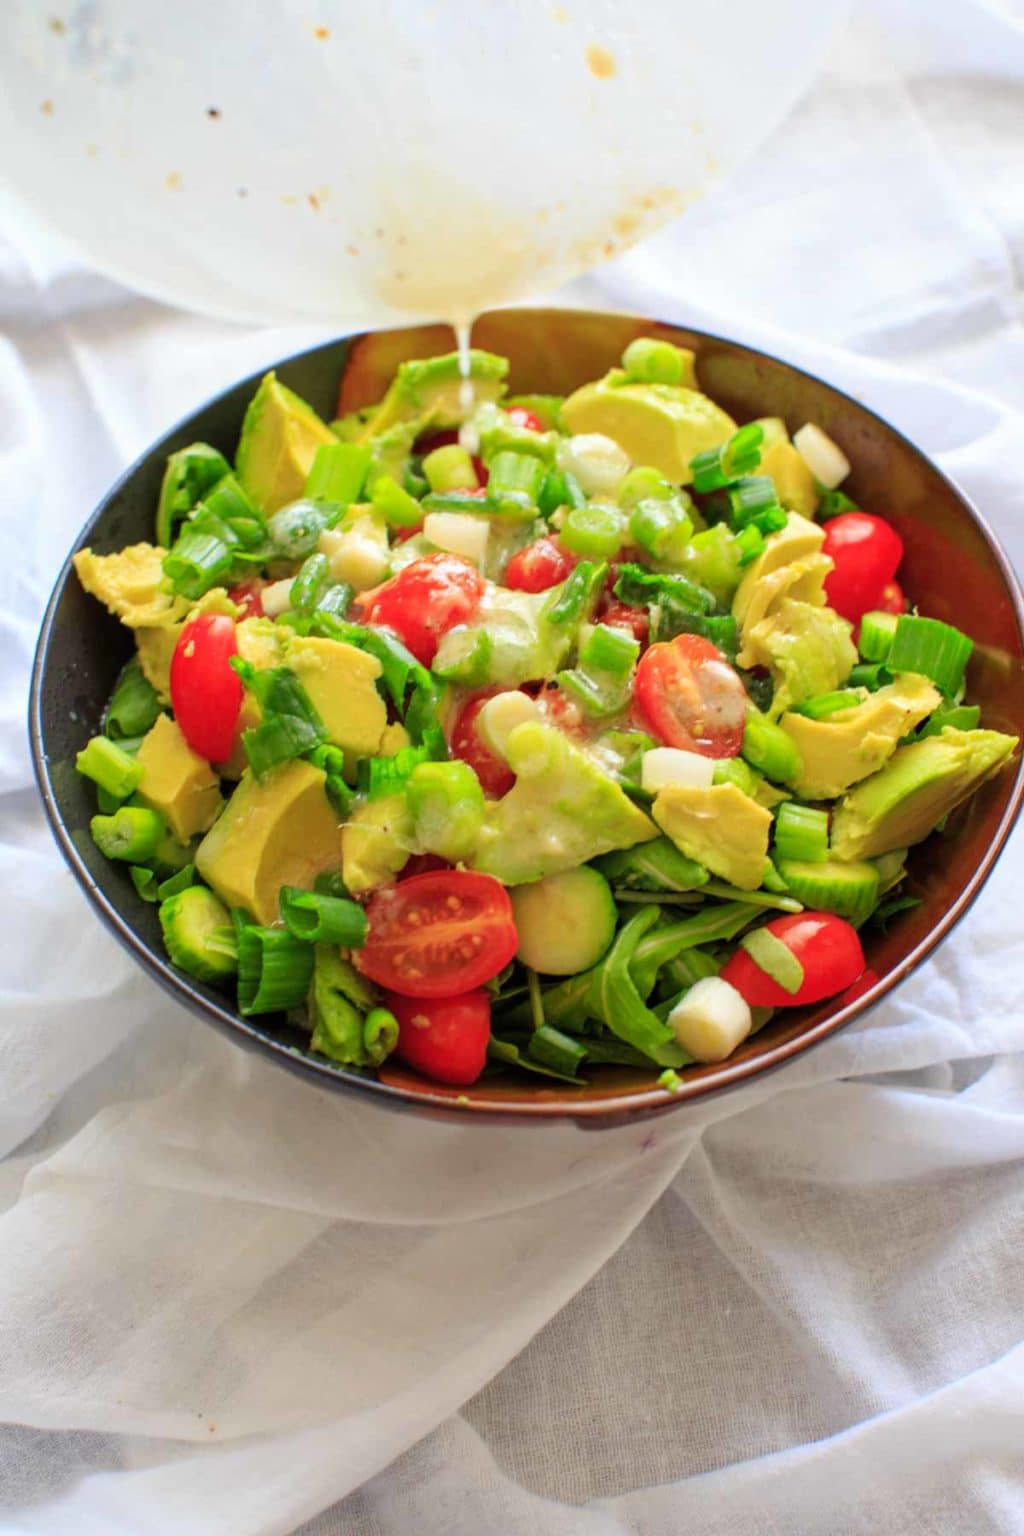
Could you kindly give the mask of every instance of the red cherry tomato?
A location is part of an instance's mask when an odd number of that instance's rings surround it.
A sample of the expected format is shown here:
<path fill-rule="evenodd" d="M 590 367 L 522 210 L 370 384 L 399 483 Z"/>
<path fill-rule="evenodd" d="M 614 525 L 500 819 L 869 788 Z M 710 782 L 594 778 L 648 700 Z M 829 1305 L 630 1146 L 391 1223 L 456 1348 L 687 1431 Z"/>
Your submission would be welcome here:
<path fill-rule="evenodd" d="M 520 406 L 512 406 L 507 409 L 506 413 L 511 423 L 517 427 L 539 433 L 546 431 L 543 423 L 535 413 L 527 408 Z"/>
<path fill-rule="evenodd" d="M 896 615 L 904 613 L 907 607 L 906 598 L 902 588 L 897 581 L 893 580 L 885 585 L 875 606 L 877 610 Z"/>
<path fill-rule="evenodd" d="M 252 578 L 247 581 L 239 584 L 229 590 L 228 597 L 240 610 L 240 620 L 252 617 L 262 617 L 264 613 L 261 596 L 264 583 L 258 578 Z"/>
<path fill-rule="evenodd" d="M 864 613 L 877 606 L 883 589 L 893 578 L 903 557 L 903 542 L 896 530 L 882 518 L 859 510 L 839 514 L 826 524 L 823 552 L 833 560 L 834 568 L 825 579 L 825 589 L 829 605 L 852 623 L 857 624 Z"/>
<path fill-rule="evenodd" d="M 739 948 L 722 969 L 721 976 L 739 991 L 750 1006 L 783 1007 L 814 1003 L 844 991 L 861 976 L 865 968 L 865 960 L 858 933 L 847 921 L 830 913 L 806 911 L 775 919 L 765 925 L 768 931 L 787 945 L 803 967 L 805 979 L 796 994 L 789 993 L 762 970 L 745 950 Z"/>
<path fill-rule="evenodd" d="M 489 690 L 470 699 L 463 707 L 456 720 L 451 734 L 450 749 L 453 755 L 470 765 L 476 773 L 485 795 L 499 799 L 512 788 L 515 778 L 504 759 L 497 756 L 483 742 L 476 728 L 476 722 L 483 704 L 499 690 Z"/>
<path fill-rule="evenodd" d="M 543 719 L 571 737 L 582 738 L 588 734 L 582 710 L 579 705 L 557 686 L 550 686 L 542 689 L 537 696 L 537 704 Z"/>
<path fill-rule="evenodd" d="M 490 1000 L 486 991 L 480 988 L 456 995 L 428 1000 L 411 998 L 392 992 L 385 993 L 381 1003 L 398 1018 L 400 1032 L 395 1054 L 408 1065 L 435 1081 L 454 1086 L 470 1085 L 477 1080 L 485 1064 L 490 1033 Z"/>
<path fill-rule="evenodd" d="M 419 524 L 402 528 L 396 528 L 391 531 L 391 540 L 393 545 L 397 545 L 403 543 L 408 539 L 422 533 L 423 529 L 423 522 Z"/>
<path fill-rule="evenodd" d="M 492 876 L 457 870 L 418 875 L 373 893 L 366 908 L 369 927 L 366 945 L 352 956 L 358 969 L 380 985 L 412 998 L 441 998 L 480 986 L 500 971 L 514 956 L 518 943 L 511 902 L 505 887 Z"/>
<path fill-rule="evenodd" d="M 598 619 L 602 624 L 629 630 L 642 645 L 646 645 L 649 635 L 649 617 L 646 610 L 632 606 L 618 600 L 612 600 L 599 609 Z"/>
<path fill-rule="evenodd" d="M 643 722 L 663 744 L 717 758 L 736 756 L 741 749 L 748 704 L 742 682 L 720 651 L 705 637 L 684 633 L 670 641 L 656 643 L 645 652 L 638 663 L 635 680 L 635 701 Z"/>
<path fill-rule="evenodd" d="M 230 756 L 243 695 L 241 680 L 229 664 L 237 649 L 234 621 L 225 614 L 200 614 L 184 626 L 170 662 L 170 697 L 175 718 L 188 744 L 197 754 L 213 763 L 223 762 Z"/>
<path fill-rule="evenodd" d="M 509 560 L 505 575 L 505 585 L 510 589 L 533 593 L 548 590 L 566 579 L 577 563 L 575 558 L 561 547 L 557 541 L 550 537 L 542 537 L 520 550 Z"/>
<path fill-rule="evenodd" d="M 364 607 L 365 622 L 392 629 L 422 664 L 429 667 L 432 663 L 442 636 L 454 626 L 468 622 L 477 611 L 485 588 L 484 580 L 476 569 L 465 560 L 447 553 L 436 553 L 417 560 L 375 590 Z"/>

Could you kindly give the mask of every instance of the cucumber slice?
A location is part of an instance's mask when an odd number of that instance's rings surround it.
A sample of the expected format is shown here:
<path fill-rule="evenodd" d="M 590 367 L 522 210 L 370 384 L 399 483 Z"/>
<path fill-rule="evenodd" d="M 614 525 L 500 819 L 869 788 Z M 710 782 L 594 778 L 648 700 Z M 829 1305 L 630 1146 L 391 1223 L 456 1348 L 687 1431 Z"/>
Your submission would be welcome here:
<path fill-rule="evenodd" d="M 236 935 L 228 909 L 206 886 L 191 886 L 162 901 L 158 914 L 168 955 L 174 964 L 201 981 L 216 982 L 234 975 L 238 968 L 238 951 Z"/>
<path fill-rule="evenodd" d="M 519 937 L 518 958 L 530 968 L 548 975 L 572 975 L 590 968 L 599 961 L 611 944 L 616 925 L 617 913 L 610 887 L 603 876 L 591 866 L 582 866 L 511 890 L 514 917 Z"/>
<path fill-rule="evenodd" d="M 777 868 L 791 894 L 808 908 L 830 912 L 843 917 L 853 923 L 863 921 L 877 905 L 879 890 L 879 870 L 869 862 L 842 862 L 830 860 L 823 863 L 781 859 L 777 861 Z"/>

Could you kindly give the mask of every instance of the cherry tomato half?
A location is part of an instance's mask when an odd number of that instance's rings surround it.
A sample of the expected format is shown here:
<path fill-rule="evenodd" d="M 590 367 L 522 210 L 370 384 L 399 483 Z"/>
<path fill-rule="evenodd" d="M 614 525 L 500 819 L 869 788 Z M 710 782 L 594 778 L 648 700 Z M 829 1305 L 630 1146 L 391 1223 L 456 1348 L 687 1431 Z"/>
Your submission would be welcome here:
<path fill-rule="evenodd" d="M 831 913 L 806 911 L 774 919 L 765 925 L 768 931 L 787 945 L 803 967 L 804 980 L 796 994 L 789 993 L 762 970 L 745 950 L 739 948 L 722 969 L 721 976 L 738 990 L 750 1006 L 783 1007 L 814 1003 L 842 992 L 861 976 L 865 968 L 865 960 L 858 933 L 847 921 Z"/>
<path fill-rule="evenodd" d="M 662 744 L 717 758 L 734 757 L 741 749 L 748 706 L 747 696 L 741 680 L 720 651 L 705 637 L 684 633 L 670 641 L 656 643 L 645 652 L 638 663 L 635 681 L 635 700 L 642 722 Z"/>
<path fill-rule="evenodd" d="M 879 606 L 882 590 L 894 577 L 904 554 L 903 541 L 893 527 L 882 518 L 859 510 L 839 514 L 826 524 L 823 552 L 833 560 L 834 568 L 825 579 L 825 589 L 829 605 L 852 623 L 858 623 L 863 613 Z"/>
<path fill-rule="evenodd" d="M 499 690 L 489 690 L 468 700 L 457 717 L 451 734 L 450 747 L 453 756 L 467 763 L 476 773 L 485 795 L 499 799 L 513 787 L 515 778 L 504 759 L 499 757 L 486 746 L 475 727 L 482 705 Z"/>
<path fill-rule="evenodd" d="M 478 987 L 498 973 L 514 956 L 518 943 L 510 898 L 504 886 L 492 876 L 457 870 L 418 875 L 373 893 L 366 908 L 369 927 L 366 945 L 352 956 L 358 969 L 377 983 L 411 998 L 438 998 Z"/>
<path fill-rule="evenodd" d="M 539 417 L 532 411 L 525 407 L 519 406 L 512 406 L 507 408 L 506 413 L 511 423 L 517 427 L 539 433 L 544 432 L 545 428 Z"/>
<path fill-rule="evenodd" d="M 442 636 L 454 626 L 468 622 L 477 611 L 485 586 L 482 576 L 469 562 L 448 553 L 436 553 L 415 561 L 375 590 L 364 608 L 364 621 L 392 629 L 422 664 L 429 667 L 432 663 Z"/>
<path fill-rule="evenodd" d="M 476 1081 L 485 1065 L 490 1034 L 490 1000 L 485 989 L 479 988 L 456 995 L 433 999 L 415 999 L 386 991 L 381 1003 L 398 1018 L 400 1032 L 395 1054 L 408 1065 L 435 1081 L 454 1086 L 468 1085 Z"/>
<path fill-rule="evenodd" d="M 553 537 L 542 537 L 517 552 L 509 560 L 505 575 L 504 584 L 510 589 L 533 593 L 548 590 L 566 579 L 576 565 L 576 559 L 561 547 Z"/>
<path fill-rule="evenodd" d="M 261 596 L 264 581 L 254 577 L 230 589 L 228 595 L 230 599 L 240 610 L 240 620 L 252 617 L 262 617 L 264 613 Z"/>
<path fill-rule="evenodd" d="M 234 620 L 223 614 L 205 613 L 185 624 L 170 662 L 170 697 L 175 718 L 188 744 L 197 754 L 213 763 L 223 762 L 230 756 L 243 695 L 242 681 L 229 664 L 237 649 Z"/>
<path fill-rule="evenodd" d="M 897 615 L 904 613 L 907 607 L 906 598 L 902 588 L 897 581 L 891 580 L 883 588 L 876 606 L 879 611 Z"/>

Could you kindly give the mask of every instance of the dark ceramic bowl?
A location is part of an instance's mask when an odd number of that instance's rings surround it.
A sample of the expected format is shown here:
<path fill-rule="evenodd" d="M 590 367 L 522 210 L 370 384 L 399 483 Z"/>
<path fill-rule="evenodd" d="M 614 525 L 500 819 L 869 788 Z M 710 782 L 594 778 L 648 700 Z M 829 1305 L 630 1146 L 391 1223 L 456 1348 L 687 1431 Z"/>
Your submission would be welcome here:
<path fill-rule="evenodd" d="M 306 1038 L 275 1016 L 246 1021 L 223 994 L 175 970 L 164 955 L 155 908 L 139 900 L 124 869 L 102 859 L 88 835 L 93 793 L 74 771 L 74 754 L 96 729 L 115 678 L 131 649 L 130 633 L 81 590 L 67 561 L 45 615 L 34 668 L 30 713 L 35 768 L 48 815 L 61 850 L 96 910 L 149 973 L 180 1001 L 242 1043 L 321 1082 L 420 1109 L 473 1111 L 516 1117 L 574 1116 L 598 1123 L 656 1111 L 742 1082 L 787 1062 L 860 1016 L 924 961 L 967 910 L 993 867 L 1024 797 L 1024 772 L 1019 761 L 991 782 L 911 858 L 909 886 L 923 904 L 867 939 L 868 960 L 877 981 L 817 1007 L 787 1010 L 722 1064 L 687 1068 L 681 1094 L 658 1089 L 657 1070 L 602 1068 L 578 1089 L 509 1074 L 486 1079 L 463 1093 L 438 1087 L 391 1063 L 375 1078 L 306 1054 Z M 913 445 L 857 401 L 781 361 L 720 338 L 613 314 L 523 309 L 490 313 L 474 329 L 474 343 L 510 357 L 512 390 L 563 393 L 605 372 L 636 334 L 659 334 L 696 350 L 702 385 L 740 421 L 762 415 L 782 416 L 792 430 L 813 419 L 842 444 L 855 468 L 847 488 L 857 502 L 889 517 L 906 542 L 901 582 L 926 613 L 957 623 L 976 639 L 968 684 L 987 727 L 1024 734 L 1024 606 L 1017 578 L 980 515 Z M 255 375 L 202 408 L 159 441 L 130 468 L 94 513 L 78 541 L 105 553 L 149 537 L 166 454 L 198 438 L 232 456 Z M 451 332 L 437 326 L 376 333 L 330 343 L 279 364 L 278 374 L 328 419 L 334 414 L 340 387 L 344 411 L 373 402 L 383 393 L 399 360 L 451 350 Z"/>

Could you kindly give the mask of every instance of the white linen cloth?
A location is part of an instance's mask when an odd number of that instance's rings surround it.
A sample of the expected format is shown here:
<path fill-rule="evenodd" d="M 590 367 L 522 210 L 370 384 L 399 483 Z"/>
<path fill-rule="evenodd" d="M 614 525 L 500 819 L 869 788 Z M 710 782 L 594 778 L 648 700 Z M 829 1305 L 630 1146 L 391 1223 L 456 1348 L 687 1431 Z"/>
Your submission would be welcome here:
<path fill-rule="evenodd" d="M 438 1126 L 319 1090 L 234 1047 L 158 993 L 100 927 L 57 857 L 30 786 L 23 699 L 38 618 L 53 575 L 85 515 L 123 464 L 210 391 L 316 337 L 232 328 L 171 312 L 90 276 L 22 227 L 0 249 L 0 877 L 4 894 L 0 951 L 0 1421 L 0 1530 L 13 1536 L 289 1536 L 473 1536 L 490 1531 L 525 1536 L 816 1536 L 1024 1531 L 1024 1027 L 1023 836 L 1018 833 L 974 910 L 933 960 L 868 1019 L 760 1084 L 631 1128 Z M 859 8 L 825 79 L 734 185 L 678 227 L 574 290 L 573 297 L 647 310 L 760 343 L 854 391 L 920 442 L 977 500 L 1018 562 L 1024 564 L 1024 370 L 1019 281 L 1024 259 L 1024 44 L 1018 8 L 975 0 L 882 0 Z"/>

